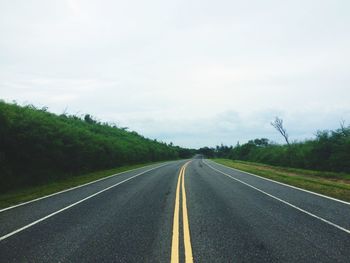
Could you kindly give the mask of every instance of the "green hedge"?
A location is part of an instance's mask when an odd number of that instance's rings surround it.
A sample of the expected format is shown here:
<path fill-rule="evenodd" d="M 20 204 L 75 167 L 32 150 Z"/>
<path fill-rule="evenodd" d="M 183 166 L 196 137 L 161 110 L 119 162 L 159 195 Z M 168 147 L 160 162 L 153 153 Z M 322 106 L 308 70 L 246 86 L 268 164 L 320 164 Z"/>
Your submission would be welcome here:
<path fill-rule="evenodd" d="M 21 106 L 0 101 L 0 190 L 5 191 L 27 185 L 33 185 L 60 177 L 76 175 L 87 172 L 130 164 L 190 157 L 193 151 L 176 147 L 145 138 L 135 132 L 130 132 L 112 125 L 95 121 L 90 115 L 80 118 L 76 116 L 58 115 L 47 112 L 46 108 L 38 109 L 31 105 L 27 106 Z"/>

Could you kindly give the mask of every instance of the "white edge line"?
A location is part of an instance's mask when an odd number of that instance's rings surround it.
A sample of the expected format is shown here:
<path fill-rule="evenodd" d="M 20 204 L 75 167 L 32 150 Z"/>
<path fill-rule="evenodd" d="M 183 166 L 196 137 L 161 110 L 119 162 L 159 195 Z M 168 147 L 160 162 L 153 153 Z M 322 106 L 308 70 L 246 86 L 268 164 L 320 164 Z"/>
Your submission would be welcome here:
<path fill-rule="evenodd" d="M 234 177 L 215 168 L 209 164 L 205 162 L 204 162 L 207 166 L 216 171 L 226 176 L 243 184 L 249 187 L 266 195 L 287 205 L 310 216 L 320 220 L 321 221 L 330 225 L 349 234 L 350 234 L 350 230 L 342 227 L 323 218 L 313 214 L 288 202 L 272 195 L 264 191 L 249 184 Z"/>
<path fill-rule="evenodd" d="M 20 232 L 49 218 L 68 209 L 77 205 L 87 200 L 104 192 L 110 189 L 128 181 L 132 179 L 148 172 L 164 166 L 168 164 L 169 163 L 165 163 L 165 164 L 150 169 L 142 172 L 117 183 L 97 192 L 78 201 L 61 209 L 54 212 L 29 224 L 24 226 L 5 235 L 0 237 L 0 241 L 1 241 Z"/>
<path fill-rule="evenodd" d="M 128 170 L 118 173 L 114 174 L 89 182 L 66 189 L 47 195 L 31 200 L 24 202 L 11 206 L 1 209 L 0 208 L 0 213 L 14 208 L 28 204 L 34 202 L 50 197 L 63 193 L 88 185 L 101 181 L 105 180 L 114 176 L 115 176 L 130 172 L 140 169 L 142 169 L 153 165 L 155 164 L 152 164 L 141 167 Z"/>
<path fill-rule="evenodd" d="M 340 202 L 344 204 L 350 205 L 350 202 L 345 201 L 335 198 L 318 193 L 308 190 L 304 189 L 294 186 L 290 185 L 280 182 L 267 178 L 254 174 L 238 169 L 227 166 L 213 161 L 210 161 L 216 164 L 232 170 L 251 175 L 259 178 L 265 180 L 272 182 L 288 187 L 305 192 L 319 196 L 325 198 L 335 201 Z"/>

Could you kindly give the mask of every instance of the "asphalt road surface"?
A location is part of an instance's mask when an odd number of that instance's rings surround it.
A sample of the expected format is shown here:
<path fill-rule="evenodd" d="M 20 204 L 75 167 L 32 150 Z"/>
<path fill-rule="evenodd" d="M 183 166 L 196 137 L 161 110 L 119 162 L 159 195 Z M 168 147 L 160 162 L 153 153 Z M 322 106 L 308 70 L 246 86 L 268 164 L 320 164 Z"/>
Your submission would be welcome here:
<path fill-rule="evenodd" d="M 350 262 L 350 204 L 290 187 L 220 165 L 208 160 L 194 159 L 183 161 L 177 161 L 154 165 L 113 176 L 106 179 L 25 204 L 0 211 L 0 262 L 210 262 Z"/>

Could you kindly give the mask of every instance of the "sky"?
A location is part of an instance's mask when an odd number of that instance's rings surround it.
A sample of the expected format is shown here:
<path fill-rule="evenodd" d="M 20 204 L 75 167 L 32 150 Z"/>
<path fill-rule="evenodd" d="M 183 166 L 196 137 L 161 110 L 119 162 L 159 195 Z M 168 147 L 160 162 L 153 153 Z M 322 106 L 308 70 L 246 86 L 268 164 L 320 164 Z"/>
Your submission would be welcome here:
<path fill-rule="evenodd" d="M 239 141 L 243 143 L 251 139 L 264 137 L 281 144 L 284 140 L 269 123 L 277 116 L 282 118 L 292 141 L 313 138 L 317 130 L 337 129 L 341 120 L 350 125 L 350 0 L 264 0 L 249 0 L 245 1 L 227 0 L 208 1 L 204 0 L 143 1 L 89 0 L 14 0 L 8 1 L 0 0 L 0 99 L 21 104 L 33 104 L 39 107 L 47 106 L 50 112 L 82 115 L 88 113 L 100 120 L 126 127 L 150 138 L 186 147 L 214 146 L 219 144 L 234 145 Z"/>

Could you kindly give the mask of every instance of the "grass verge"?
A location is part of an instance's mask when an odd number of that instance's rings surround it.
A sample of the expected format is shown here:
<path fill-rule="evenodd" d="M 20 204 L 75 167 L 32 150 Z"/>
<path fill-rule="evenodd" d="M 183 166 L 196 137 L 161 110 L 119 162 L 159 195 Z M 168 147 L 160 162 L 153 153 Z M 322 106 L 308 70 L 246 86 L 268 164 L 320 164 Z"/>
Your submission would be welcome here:
<path fill-rule="evenodd" d="M 213 159 L 215 162 L 237 169 L 258 175 L 267 178 L 301 188 L 325 195 L 346 201 L 350 201 L 350 174 L 328 172 L 324 172 L 309 170 L 291 168 L 271 166 L 263 164 L 223 159 Z"/>
<path fill-rule="evenodd" d="M 154 162 L 152 163 L 147 163 L 134 165 L 122 166 L 117 168 L 99 171 L 71 177 L 62 179 L 52 182 L 41 185 L 28 187 L 16 190 L 6 193 L 0 195 L 0 208 L 3 208 L 28 201 L 44 196 L 67 189 L 73 187 L 97 180 L 108 176 L 126 171 L 143 167 L 147 165 L 156 164 L 162 162 Z"/>

